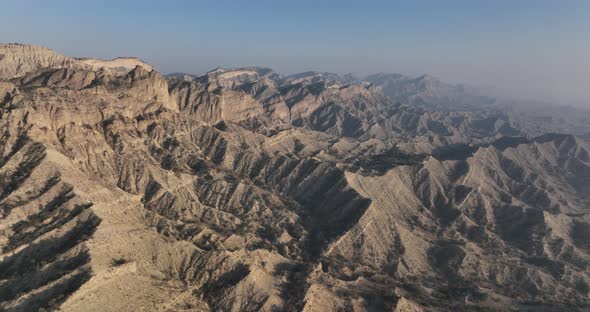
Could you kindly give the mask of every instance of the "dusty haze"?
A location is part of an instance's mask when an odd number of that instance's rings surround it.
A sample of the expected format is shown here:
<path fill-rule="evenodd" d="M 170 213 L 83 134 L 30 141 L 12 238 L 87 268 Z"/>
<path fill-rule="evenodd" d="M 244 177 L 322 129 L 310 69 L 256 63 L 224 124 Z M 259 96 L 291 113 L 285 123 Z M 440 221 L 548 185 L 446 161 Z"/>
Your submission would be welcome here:
<path fill-rule="evenodd" d="M 455 1 L 444 5 L 436 1 L 418 1 L 411 4 L 394 1 L 323 1 L 320 5 L 312 1 L 300 1 L 288 4 L 271 1 L 257 1 L 245 7 L 234 1 L 189 4 L 179 1 L 161 3 L 150 1 L 120 3 L 113 1 L 90 4 L 66 1 L 45 2 L 41 1 L 7 1 L 0 13 L 0 41 L 30 43 L 49 47 L 67 55 L 81 55 L 106 59 L 130 55 L 140 57 L 164 73 L 176 72 L 203 73 L 216 67 L 267 66 L 286 74 L 314 70 L 341 73 L 366 74 L 380 72 L 394 72 L 417 76 L 427 73 L 453 83 L 462 83 L 493 89 L 498 93 L 556 103 L 590 107 L 590 97 L 586 91 L 590 81 L 590 39 L 589 4 L 585 1 L 495 1 L 491 3 L 475 4 L 470 1 Z"/>

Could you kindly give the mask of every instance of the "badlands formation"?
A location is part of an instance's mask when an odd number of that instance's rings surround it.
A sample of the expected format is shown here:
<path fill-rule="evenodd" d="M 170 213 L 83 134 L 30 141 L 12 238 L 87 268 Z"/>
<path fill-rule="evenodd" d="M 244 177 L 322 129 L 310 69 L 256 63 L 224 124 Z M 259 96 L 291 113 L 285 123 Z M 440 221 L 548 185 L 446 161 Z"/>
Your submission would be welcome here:
<path fill-rule="evenodd" d="M 541 121 L 505 110 L 490 98 L 474 96 L 460 87 L 447 85 L 433 78 L 379 74 L 364 79 L 313 72 L 284 77 L 266 68 L 218 69 L 199 76 L 179 74 L 166 77 L 136 58 L 121 58 L 110 61 L 70 58 L 38 46 L 0 44 L 0 310 L 5 311 L 413 311 L 588 311 L 590 307 L 590 144 L 571 133 L 550 133 L 551 127 L 533 127 Z"/>

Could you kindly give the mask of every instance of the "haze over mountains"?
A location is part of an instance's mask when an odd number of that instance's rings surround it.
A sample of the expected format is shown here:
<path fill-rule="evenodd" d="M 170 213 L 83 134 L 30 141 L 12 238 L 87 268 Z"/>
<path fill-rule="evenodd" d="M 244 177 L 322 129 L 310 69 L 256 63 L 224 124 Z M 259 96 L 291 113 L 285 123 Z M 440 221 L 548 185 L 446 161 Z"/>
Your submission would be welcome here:
<path fill-rule="evenodd" d="M 550 113 L 485 95 L 466 87 L 447 84 L 429 76 L 409 77 L 398 74 L 377 74 L 362 78 L 315 72 L 284 76 L 266 68 L 216 69 L 202 75 L 177 74 L 165 76 L 137 58 L 121 58 L 109 61 L 68 57 L 34 45 L 0 44 L 0 309 L 10 311 L 62 310 L 67 311 L 399 311 L 584 311 L 590 309 L 590 143 L 590 118 L 587 110 L 555 108 Z"/>

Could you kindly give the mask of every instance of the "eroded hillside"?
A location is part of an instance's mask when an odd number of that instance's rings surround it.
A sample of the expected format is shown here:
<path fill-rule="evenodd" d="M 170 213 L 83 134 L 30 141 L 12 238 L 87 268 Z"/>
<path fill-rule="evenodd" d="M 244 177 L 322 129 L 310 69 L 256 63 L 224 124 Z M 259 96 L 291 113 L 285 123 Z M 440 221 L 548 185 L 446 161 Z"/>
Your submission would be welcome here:
<path fill-rule="evenodd" d="M 530 137 L 503 111 L 493 107 L 474 110 L 435 109 L 417 104 L 406 85 L 397 87 L 404 97 L 386 96 L 382 87 L 315 72 L 285 77 L 263 68 L 218 69 L 201 76 L 178 75 L 167 79 L 138 59 L 94 60 L 69 58 L 38 47 L 5 45 L 0 50 L 0 128 L 0 308 L 9 311 L 30 311 L 42 308 L 75 311 L 399 311 L 494 310 L 580 310 L 589 309 L 590 265 L 590 160 L 588 143 L 570 135 L 552 134 Z M 438 93 L 421 90 L 421 101 Z"/>

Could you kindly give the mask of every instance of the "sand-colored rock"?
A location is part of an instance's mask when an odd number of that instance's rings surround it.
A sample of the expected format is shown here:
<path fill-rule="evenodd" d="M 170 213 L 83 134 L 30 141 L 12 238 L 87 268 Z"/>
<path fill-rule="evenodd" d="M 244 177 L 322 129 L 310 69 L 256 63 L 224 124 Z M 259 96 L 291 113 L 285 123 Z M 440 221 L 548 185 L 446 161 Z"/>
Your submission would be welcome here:
<path fill-rule="evenodd" d="M 61 55 L 49 49 L 37 46 L 18 44 L 0 44 L 0 79 L 9 79 L 19 77 L 42 68 L 65 68 L 76 67 L 77 61 L 73 58 Z"/>

